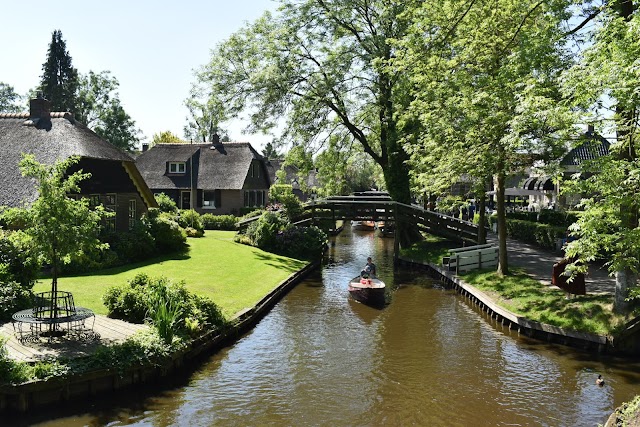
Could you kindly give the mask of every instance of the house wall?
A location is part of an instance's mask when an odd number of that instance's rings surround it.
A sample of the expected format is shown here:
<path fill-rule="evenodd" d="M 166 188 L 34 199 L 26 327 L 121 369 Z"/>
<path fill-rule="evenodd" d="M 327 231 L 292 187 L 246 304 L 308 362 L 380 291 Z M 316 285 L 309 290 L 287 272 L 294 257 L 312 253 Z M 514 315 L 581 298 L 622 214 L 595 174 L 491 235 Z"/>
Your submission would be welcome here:
<path fill-rule="evenodd" d="M 130 229 L 129 214 L 129 201 L 135 200 L 135 208 L 134 219 L 139 220 L 147 210 L 147 206 L 120 161 L 112 161 L 82 158 L 77 164 L 72 166 L 68 172 L 70 174 L 78 170 L 90 173 L 91 177 L 80 183 L 80 196 L 88 198 L 92 204 L 101 204 L 111 211 L 115 212 L 115 218 L 106 220 L 105 224 L 114 220 L 116 231 L 126 231 Z"/>

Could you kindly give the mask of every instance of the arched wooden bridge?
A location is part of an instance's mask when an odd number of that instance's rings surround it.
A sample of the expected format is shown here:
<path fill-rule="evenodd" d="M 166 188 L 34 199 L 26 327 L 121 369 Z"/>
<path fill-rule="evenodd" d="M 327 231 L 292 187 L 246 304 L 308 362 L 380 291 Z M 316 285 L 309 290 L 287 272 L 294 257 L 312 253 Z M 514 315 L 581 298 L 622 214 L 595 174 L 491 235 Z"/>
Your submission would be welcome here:
<path fill-rule="evenodd" d="M 304 205 L 305 212 L 294 221 L 298 224 L 311 223 L 328 219 L 333 221 L 340 220 L 375 221 L 392 221 L 398 224 L 402 223 L 413 225 L 431 234 L 462 242 L 477 242 L 478 226 L 468 221 L 462 220 L 416 206 L 399 203 L 392 200 L 387 196 L 354 195 L 352 196 L 335 196 L 324 199 L 311 201 Z"/>

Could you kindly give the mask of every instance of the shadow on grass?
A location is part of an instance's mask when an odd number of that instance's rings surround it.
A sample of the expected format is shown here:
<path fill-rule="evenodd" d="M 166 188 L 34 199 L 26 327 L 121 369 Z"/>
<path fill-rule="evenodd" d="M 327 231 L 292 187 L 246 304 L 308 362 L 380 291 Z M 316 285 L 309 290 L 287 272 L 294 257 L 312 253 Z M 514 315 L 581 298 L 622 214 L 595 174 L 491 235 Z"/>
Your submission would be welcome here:
<path fill-rule="evenodd" d="M 401 249 L 401 255 L 414 260 L 438 264 L 442 263 L 442 258 L 448 255 L 449 251 L 452 247 L 456 247 L 460 245 L 452 240 L 430 238 L 416 243 L 409 247 Z"/>
<path fill-rule="evenodd" d="M 276 268 L 284 268 L 293 271 L 298 270 L 308 262 L 308 261 L 289 258 L 279 255 L 267 252 L 256 252 L 255 254 L 256 258 L 268 265 L 272 266 Z"/>
<path fill-rule="evenodd" d="M 101 270 L 78 273 L 61 274 L 63 275 L 60 277 L 83 277 L 99 275 L 115 275 L 135 269 L 167 261 L 176 260 L 186 260 L 191 258 L 188 246 L 185 250 L 155 257 L 142 261 L 137 262 L 114 267 L 112 267 Z M 51 278 L 51 274 L 43 274 L 38 278 L 42 280 Z"/>
<path fill-rule="evenodd" d="M 500 296 L 498 303 L 513 312 L 529 319 L 560 327 L 586 332 L 600 334 L 609 334 L 614 333 L 624 319 L 612 313 L 612 295 L 595 295 L 575 296 L 568 299 L 563 291 L 546 286 L 520 270 L 501 278 L 494 271 L 472 271 L 461 276 L 464 281 L 482 290 L 494 292 Z"/>

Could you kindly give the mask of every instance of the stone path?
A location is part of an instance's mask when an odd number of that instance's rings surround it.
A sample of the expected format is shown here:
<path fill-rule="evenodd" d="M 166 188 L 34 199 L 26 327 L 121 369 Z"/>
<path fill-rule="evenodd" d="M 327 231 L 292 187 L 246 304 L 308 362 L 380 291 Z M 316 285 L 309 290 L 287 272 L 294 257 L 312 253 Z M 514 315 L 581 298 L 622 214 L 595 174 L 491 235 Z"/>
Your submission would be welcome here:
<path fill-rule="evenodd" d="M 507 241 L 509 267 L 513 266 L 522 268 L 533 277 L 550 286 L 551 282 L 552 265 L 562 259 L 562 254 L 517 241 L 509 238 Z M 608 276 L 607 270 L 601 265 L 593 264 L 589 266 L 589 271 L 585 278 L 586 290 L 588 294 L 608 294 L 613 295 L 615 292 L 615 278 Z M 498 241 L 497 233 L 489 233 L 487 237 L 487 242 L 497 245 Z"/>
<path fill-rule="evenodd" d="M 50 342 L 43 338 L 28 336 L 22 343 L 17 337 L 11 322 L 0 325 L 0 338 L 7 338 L 6 348 L 9 357 L 15 360 L 27 362 L 57 358 L 77 358 L 92 354 L 99 346 L 121 342 L 137 332 L 148 328 L 147 325 L 132 324 L 116 319 L 111 319 L 101 315 L 96 315 L 93 329 L 85 330 L 79 333 L 75 332 L 67 336 L 54 339 Z M 93 320 L 87 319 L 87 327 L 91 326 Z M 28 329 L 28 324 L 23 327 Z"/>

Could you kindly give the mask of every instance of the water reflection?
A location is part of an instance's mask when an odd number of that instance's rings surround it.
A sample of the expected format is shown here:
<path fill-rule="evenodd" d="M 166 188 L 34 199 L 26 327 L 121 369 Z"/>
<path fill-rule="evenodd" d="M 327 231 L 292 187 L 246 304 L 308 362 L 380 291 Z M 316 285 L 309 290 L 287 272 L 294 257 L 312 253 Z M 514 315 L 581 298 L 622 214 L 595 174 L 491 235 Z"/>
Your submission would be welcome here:
<path fill-rule="evenodd" d="M 231 347 L 222 350 L 177 387 L 145 394 L 135 400 L 135 394 L 114 397 L 90 409 L 78 408 L 74 417 L 60 417 L 42 425 L 239 426 L 470 426 L 591 426 L 604 422 L 613 408 L 636 394 L 640 377 L 638 363 L 601 357 L 527 339 L 490 319 L 453 292 L 416 273 L 392 272 L 393 241 L 368 232 L 345 232 L 334 240 L 325 266 L 290 292 L 254 329 Z M 369 255 L 373 256 L 380 275 L 394 295 L 391 303 L 381 311 L 349 300 L 346 283 L 361 269 Z M 603 388 L 594 385 L 598 372 L 608 380 Z"/>

